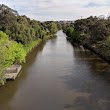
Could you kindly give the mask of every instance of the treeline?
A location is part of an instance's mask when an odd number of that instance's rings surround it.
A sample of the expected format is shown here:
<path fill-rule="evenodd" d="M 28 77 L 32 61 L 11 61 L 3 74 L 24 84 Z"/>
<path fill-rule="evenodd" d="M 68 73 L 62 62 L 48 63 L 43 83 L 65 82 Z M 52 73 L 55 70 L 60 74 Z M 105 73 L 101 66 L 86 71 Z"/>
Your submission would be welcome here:
<path fill-rule="evenodd" d="M 90 16 L 89 18 L 76 20 L 73 24 L 72 26 L 67 27 L 64 31 L 67 35 L 68 36 L 67 39 L 74 45 L 82 45 L 86 47 L 90 47 L 92 49 L 97 53 L 102 56 L 109 62 L 110 62 L 110 17 L 105 18 L 104 16 L 96 17 Z"/>
<path fill-rule="evenodd" d="M 48 39 L 54 36 L 55 34 L 61 27 L 59 27 L 59 23 L 51 21 L 47 22 L 42 22 L 34 20 L 32 20 L 26 16 L 24 16 L 26 15 L 20 16 L 17 11 L 10 8 L 9 7 L 2 4 L 1 6 L 0 4 L 0 84 L 3 84 L 5 79 L 3 78 L 4 72 L 5 74 L 4 70 L 5 68 L 15 63 L 20 64 L 24 62 L 25 62 L 25 58 L 28 52 L 32 50 L 32 48 L 33 48 L 39 44 L 42 40 Z"/>

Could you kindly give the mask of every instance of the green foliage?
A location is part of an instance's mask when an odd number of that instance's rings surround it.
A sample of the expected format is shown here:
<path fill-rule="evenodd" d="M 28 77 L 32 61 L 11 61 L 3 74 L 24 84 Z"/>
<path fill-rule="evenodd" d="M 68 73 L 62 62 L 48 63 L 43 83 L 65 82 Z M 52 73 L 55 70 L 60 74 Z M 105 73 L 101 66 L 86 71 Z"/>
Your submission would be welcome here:
<path fill-rule="evenodd" d="M 45 26 L 49 31 L 51 34 L 55 34 L 58 30 L 57 25 L 55 22 L 49 21 L 51 22 L 45 22 Z"/>
<path fill-rule="evenodd" d="M 20 43 L 14 42 L 16 41 L 12 41 L 8 44 L 6 44 L 8 45 L 4 47 L 2 53 L 2 58 L 1 62 L 3 66 L 3 67 L 7 67 L 11 65 L 16 62 L 16 63 L 20 63 L 25 62 L 26 52 L 24 49 L 22 44 Z"/>
<path fill-rule="evenodd" d="M 73 27 L 67 27 L 69 28 L 65 29 L 65 32 L 67 36 L 67 40 L 69 40 L 72 44 L 76 46 L 76 45 L 80 45 L 83 39 L 84 39 L 82 35 L 82 37 L 80 36 L 79 35 L 77 31 L 75 31 Z"/>
<path fill-rule="evenodd" d="M 15 42 L 17 41 L 10 41 L 8 40 L 8 36 L 6 34 L 1 31 L 0 32 L 0 62 L 3 67 L 5 67 L 9 66 L 15 62 L 20 63 L 25 62 L 26 51 L 24 49 L 22 44 L 20 43 Z"/>
<path fill-rule="evenodd" d="M 4 33 L 1 31 L 0 32 L 0 46 L 2 46 L 2 45 L 7 43 L 8 41 L 8 36 Z"/>
<path fill-rule="evenodd" d="M 22 44 L 20 43 L 18 43 L 14 41 L 12 41 L 9 48 L 9 51 L 12 51 L 13 54 L 12 57 L 13 55 L 16 63 L 21 63 L 25 62 L 26 52 L 24 49 Z"/>
<path fill-rule="evenodd" d="M 58 22 L 56 23 L 57 25 L 58 30 L 61 30 L 62 29 L 62 25 Z"/>
<path fill-rule="evenodd" d="M 2 64 L 2 63 L 4 59 L 3 58 L 3 57 L 5 53 L 4 51 L 6 47 L 6 45 L 8 42 L 8 36 L 4 33 L 1 31 L 0 32 L 0 67 L 4 66 Z"/>
<path fill-rule="evenodd" d="M 91 16 L 91 17 L 84 19 L 76 20 L 74 23 L 74 27 L 75 31 L 76 31 L 80 34 L 78 35 L 83 35 L 85 36 L 88 43 L 91 44 L 98 43 L 96 42 L 101 41 L 103 40 L 110 35 L 110 23 L 109 25 L 110 20 L 109 18 L 107 19 L 102 18 L 98 17 L 94 16 L 96 17 Z"/>
<path fill-rule="evenodd" d="M 4 66 L 2 62 L 4 59 L 3 60 L 4 51 L 4 47 L 5 49 L 7 42 L 8 44 L 8 36 L 4 33 L 1 31 L 0 32 L 0 86 L 3 85 L 4 85 L 5 81 L 4 77 L 3 77 L 5 72 L 4 71 Z"/>
<path fill-rule="evenodd" d="M 110 59 L 110 37 L 107 38 L 107 39 L 98 43 L 96 47 L 97 51 L 99 52 L 107 58 Z"/>
<path fill-rule="evenodd" d="M 53 35 L 54 34 L 58 31 L 57 26 L 53 21 L 51 24 L 50 22 L 50 31 Z"/>
<path fill-rule="evenodd" d="M 31 20 L 24 15 L 25 16 L 19 16 L 16 11 L 15 11 L 4 5 L 0 5 L 0 12 L 1 10 L 0 17 L 0 29 L 4 32 L 9 35 L 9 39 L 12 40 L 22 43 L 24 45 L 30 43 L 35 40 L 39 38 L 43 39 L 45 35 L 50 34 L 50 35 L 56 33 L 57 31 L 57 26 L 55 22 L 48 22 L 48 26 L 45 22 L 43 23 L 40 22 L 35 20 Z M 47 32 L 48 29 L 48 34 Z"/>
<path fill-rule="evenodd" d="M 68 27 L 66 31 L 66 33 L 68 37 L 72 37 L 74 33 L 74 28 L 72 27 Z"/>
<path fill-rule="evenodd" d="M 4 77 L 5 71 L 2 69 L 0 69 L 0 86 L 1 86 L 5 85 L 6 79 Z M 0 66 L 0 68 L 1 68 L 1 67 Z"/>
<path fill-rule="evenodd" d="M 15 60 L 15 54 L 14 56 L 15 52 L 14 54 L 13 51 L 10 47 L 8 48 L 5 46 L 3 50 L 2 59 L 1 64 L 2 62 L 3 67 L 7 67 L 11 65 L 12 65 Z"/>
<path fill-rule="evenodd" d="M 42 40 L 40 39 L 36 39 L 38 40 L 33 41 L 28 44 L 26 44 L 25 43 L 24 48 L 26 52 L 26 53 L 30 52 L 32 49 L 40 44 Z"/>

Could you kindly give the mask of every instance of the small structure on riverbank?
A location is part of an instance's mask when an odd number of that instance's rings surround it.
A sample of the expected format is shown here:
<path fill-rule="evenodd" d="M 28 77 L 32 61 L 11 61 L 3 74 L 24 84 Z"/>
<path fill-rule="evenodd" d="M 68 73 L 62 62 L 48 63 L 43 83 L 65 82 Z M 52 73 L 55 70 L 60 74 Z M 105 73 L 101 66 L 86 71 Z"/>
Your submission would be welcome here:
<path fill-rule="evenodd" d="M 10 79 L 15 80 L 18 75 L 20 72 L 22 68 L 22 66 L 20 65 L 13 65 L 10 67 L 6 68 L 5 72 L 6 71 L 4 78 L 5 76 L 5 79 Z"/>

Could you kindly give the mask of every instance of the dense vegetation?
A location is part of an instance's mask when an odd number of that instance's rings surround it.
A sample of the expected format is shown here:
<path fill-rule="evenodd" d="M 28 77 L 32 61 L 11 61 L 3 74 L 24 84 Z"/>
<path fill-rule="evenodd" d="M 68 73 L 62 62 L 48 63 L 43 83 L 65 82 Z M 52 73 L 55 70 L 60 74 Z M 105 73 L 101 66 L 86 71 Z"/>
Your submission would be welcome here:
<path fill-rule="evenodd" d="M 110 62 L 110 17 L 109 17 L 105 19 L 104 16 L 97 17 L 95 16 L 96 17 L 91 16 L 91 17 L 84 19 L 76 20 L 73 24 L 72 26 L 68 26 L 64 31 L 67 35 L 68 36 L 67 38 L 73 45 L 76 44 L 83 45 L 83 46 L 91 48 L 93 50 L 100 55 L 105 59 Z"/>
<path fill-rule="evenodd" d="M 18 12 L 12 9 L 7 6 L 3 5 L 0 5 L 0 85 L 3 84 L 5 79 L 3 77 L 5 68 L 15 63 L 20 64 L 24 62 L 25 62 L 25 58 L 28 52 L 30 51 L 36 46 L 43 40 L 53 37 L 56 32 L 57 32 L 59 28 L 59 24 L 55 22 L 51 21 L 47 22 L 41 22 L 34 20 L 32 20 L 24 15 L 22 16 L 19 15 Z"/>

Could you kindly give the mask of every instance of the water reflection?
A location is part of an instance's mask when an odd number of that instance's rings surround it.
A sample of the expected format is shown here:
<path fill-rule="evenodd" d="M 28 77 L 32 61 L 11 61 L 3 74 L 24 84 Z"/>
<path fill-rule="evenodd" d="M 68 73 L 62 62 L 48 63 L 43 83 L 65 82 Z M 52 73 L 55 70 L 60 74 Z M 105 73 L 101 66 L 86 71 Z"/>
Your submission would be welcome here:
<path fill-rule="evenodd" d="M 26 59 L 26 63 L 24 65 L 23 63 L 22 76 L 21 78 L 24 80 L 27 76 L 27 73 L 29 72 L 27 72 L 29 68 L 31 68 L 36 60 L 37 60 L 37 58 L 41 53 L 42 52 L 44 47 L 46 43 L 46 41 L 43 41 L 39 46 L 35 48 L 27 55 Z"/>

